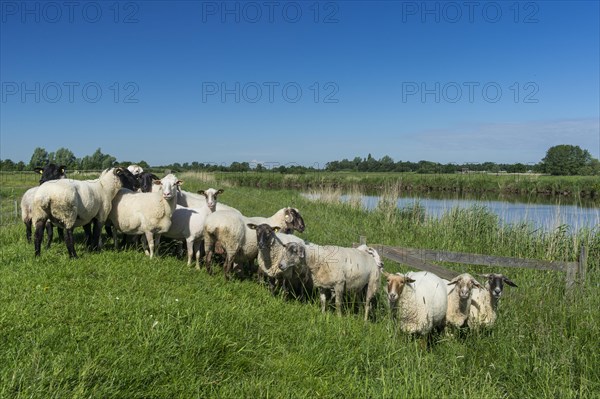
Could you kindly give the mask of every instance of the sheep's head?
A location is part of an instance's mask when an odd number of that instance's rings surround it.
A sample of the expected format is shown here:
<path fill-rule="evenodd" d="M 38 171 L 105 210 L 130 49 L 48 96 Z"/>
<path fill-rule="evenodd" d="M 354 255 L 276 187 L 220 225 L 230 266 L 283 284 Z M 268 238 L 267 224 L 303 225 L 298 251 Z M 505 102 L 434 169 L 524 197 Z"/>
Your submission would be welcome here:
<path fill-rule="evenodd" d="M 284 232 L 285 233 L 291 234 L 294 230 L 298 231 L 302 233 L 305 228 L 305 224 L 303 219 L 299 211 L 295 208 L 288 207 L 284 209 L 284 220 L 286 224 L 286 228 Z"/>
<path fill-rule="evenodd" d="M 365 252 L 374 258 L 375 261 L 378 266 L 378 267 L 383 268 L 384 264 L 380 256 L 377 251 L 373 248 L 363 244 L 364 245 L 360 245 L 357 249 Z"/>
<path fill-rule="evenodd" d="M 387 281 L 386 290 L 388 298 L 390 304 L 395 304 L 402 293 L 405 286 L 410 283 L 415 282 L 415 280 L 407 276 L 400 273 L 395 274 L 391 274 L 387 272 L 383 271 L 383 275 L 384 275 Z"/>
<path fill-rule="evenodd" d="M 175 176 L 174 174 L 169 174 L 159 181 L 156 181 L 153 183 L 162 185 L 162 195 L 165 200 L 170 200 L 177 197 L 177 191 L 179 186 L 184 183 Z"/>
<path fill-rule="evenodd" d="M 135 176 L 137 176 L 143 173 L 143 169 L 141 166 L 134 164 L 130 165 L 126 168 Z"/>
<path fill-rule="evenodd" d="M 203 195 L 206 199 L 208 208 L 209 208 L 211 212 L 215 212 L 216 211 L 217 201 L 217 197 L 218 195 L 223 193 L 225 191 L 222 189 L 217 190 L 213 188 L 210 188 L 206 190 L 201 190 L 197 193 Z"/>
<path fill-rule="evenodd" d="M 277 226 L 273 227 L 267 224 L 263 224 L 257 225 L 252 223 L 248 223 L 247 226 L 249 228 L 256 231 L 258 248 L 261 249 L 270 248 L 276 238 L 275 233 L 281 229 Z"/>
<path fill-rule="evenodd" d="M 285 252 L 279 263 L 279 268 L 281 271 L 285 271 L 290 268 L 298 265 L 305 261 L 306 254 L 304 246 L 294 242 L 291 242 L 284 245 Z"/>
<path fill-rule="evenodd" d="M 37 173 L 41 175 L 39 182 L 40 185 L 47 181 L 61 179 L 66 178 L 65 169 L 66 167 L 63 165 L 58 166 L 54 163 L 50 163 L 42 168 L 37 167 L 33 169 Z"/>
<path fill-rule="evenodd" d="M 160 180 L 157 176 L 149 172 L 144 172 L 138 175 L 135 175 L 136 179 L 138 180 L 141 192 L 151 192 L 152 190 L 153 181 Z"/>
<path fill-rule="evenodd" d="M 487 279 L 486 286 L 490 293 L 495 299 L 499 299 L 501 296 L 503 291 L 504 283 L 508 285 L 513 287 L 517 287 L 517 285 L 502 274 L 489 273 L 491 274 L 486 274 L 480 275 Z"/>
<path fill-rule="evenodd" d="M 457 290 L 460 299 L 467 300 L 471 297 L 472 293 L 473 286 L 483 289 L 483 286 L 468 273 L 464 273 L 456 277 L 447 284 L 450 285 L 455 285 L 455 290 Z"/>
<path fill-rule="evenodd" d="M 134 191 L 139 190 L 140 186 L 138 179 L 127 169 L 119 168 L 121 172 L 117 174 L 121 182 L 122 187 Z"/>

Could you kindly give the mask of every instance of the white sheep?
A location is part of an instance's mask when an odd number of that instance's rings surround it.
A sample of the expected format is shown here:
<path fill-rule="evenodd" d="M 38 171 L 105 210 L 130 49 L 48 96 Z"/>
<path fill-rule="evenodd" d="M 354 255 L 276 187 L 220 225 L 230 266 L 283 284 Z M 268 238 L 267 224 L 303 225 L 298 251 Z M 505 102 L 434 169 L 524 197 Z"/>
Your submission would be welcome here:
<path fill-rule="evenodd" d="M 162 179 L 154 183 L 162 187 L 161 191 L 148 193 L 136 192 L 126 189 L 119 190 L 113 201 L 113 205 L 109 217 L 114 227 L 113 234 L 115 244 L 118 248 L 117 230 L 130 235 L 144 235 L 146 239 L 148 248 L 144 252 L 153 259 L 155 246 L 159 244 L 161 234 L 167 232 L 171 225 L 171 217 L 176 207 L 177 189 L 182 183 L 174 174 L 169 174 Z"/>
<path fill-rule="evenodd" d="M 258 247 L 255 233 L 246 225 L 250 223 L 259 224 L 264 223 L 278 227 L 284 231 L 290 231 L 297 230 L 301 232 L 304 230 L 304 222 L 298 210 L 294 208 L 287 207 L 281 209 L 269 218 L 255 217 L 247 218 L 237 211 L 218 211 L 210 214 L 206 220 L 204 235 L 207 271 L 212 274 L 211 263 L 215 249 L 215 245 L 218 241 L 226 254 L 226 258 L 224 266 L 225 277 L 228 279 L 234 263 L 241 264 L 251 264 L 258 255 Z"/>
<path fill-rule="evenodd" d="M 394 274 L 383 272 L 387 280 L 387 294 L 392 316 L 395 320 L 399 318 L 400 329 L 405 333 L 426 335 L 435 329 L 442 329 L 445 324 L 447 305 L 447 293 L 446 286 L 440 277 L 430 272 L 420 271 L 422 272 L 410 272 L 405 275 L 400 273 Z"/>
<path fill-rule="evenodd" d="M 68 179 L 53 180 L 42 184 L 35 193 L 32 212 L 32 222 L 36 225 L 35 236 L 35 255 L 39 256 L 44 227 L 47 220 L 66 230 L 65 241 L 70 258 L 77 257 L 74 246 L 73 237 L 73 231 L 75 227 L 87 225 L 94 221 L 93 232 L 87 242 L 89 249 L 98 249 L 100 245 L 100 234 L 102 226 L 106 220 L 112 208 L 112 200 L 122 185 L 119 175 L 123 173 L 121 167 L 104 170 L 98 179 L 83 181 Z"/>
<path fill-rule="evenodd" d="M 502 274 L 485 274 L 481 276 L 487 279 L 484 288 L 473 288 L 472 300 L 469 317 L 467 323 L 470 328 L 477 329 L 481 327 L 491 327 L 495 322 L 497 318 L 497 314 L 498 304 L 504 288 L 504 283 L 513 287 L 517 287 L 517 285 Z"/>
<path fill-rule="evenodd" d="M 188 266 L 191 265 L 194 253 L 196 257 L 196 269 L 200 268 L 199 263 L 201 246 L 206 219 L 210 213 L 215 211 L 217 204 L 217 198 L 224 190 L 210 188 L 206 190 L 202 190 L 198 192 L 206 197 L 206 203 L 203 207 L 197 208 L 190 208 L 177 205 L 171 217 L 171 225 L 168 231 L 163 234 L 165 237 L 182 240 L 185 240 L 187 249 L 188 261 Z"/>
<path fill-rule="evenodd" d="M 468 273 L 463 273 L 449 281 L 443 280 L 446 284 L 447 294 L 448 300 L 446 318 L 446 324 L 461 328 L 465 325 L 469 316 L 472 300 L 473 288 L 483 288 L 483 286 Z"/>
<path fill-rule="evenodd" d="M 296 268 L 307 267 L 313 284 L 319 291 L 322 312 L 326 312 L 328 297 L 330 295 L 334 296 L 337 315 L 342 315 L 342 300 L 345 293 L 361 293 L 366 287 L 365 308 L 364 320 L 368 320 L 371 307 L 371 302 L 380 287 L 381 265 L 379 256 L 374 249 L 366 247 L 356 248 L 350 248 L 335 246 L 321 246 L 310 243 L 305 246 L 304 267 L 302 263 L 303 257 L 297 257 L 298 263 L 293 263 L 287 258 L 284 266 L 288 267 L 292 266 Z"/>
<path fill-rule="evenodd" d="M 179 190 L 177 201 L 177 204 L 185 207 L 197 209 L 201 208 L 206 205 L 207 201 L 207 197 L 199 192 L 200 193 L 196 194 L 183 190 Z M 238 210 L 230 206 L 224 204 L 219 201 L 216 205 L 215 211 L 233 211 L 242 214 Z"/>
<path fill-rule="evenodd" d="M 144 170 L 142 167 L 136 164 L 132 164 L 127 167 L 128 170 L 135 176 L 142 174 Z"/>

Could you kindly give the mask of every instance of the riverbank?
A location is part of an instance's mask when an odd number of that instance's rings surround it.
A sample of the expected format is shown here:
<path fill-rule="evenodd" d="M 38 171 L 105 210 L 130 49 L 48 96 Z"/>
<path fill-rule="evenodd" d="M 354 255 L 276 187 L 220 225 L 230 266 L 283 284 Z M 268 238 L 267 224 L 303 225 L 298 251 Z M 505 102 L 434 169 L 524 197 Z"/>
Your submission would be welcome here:
<path fill-rule="evenodd" d="M 224 181 L 235 185 L 262 188 L 288 188 L 303 189 L 326 188 L 356 189 L 366 192 L 374 192 L 393 189 L 400 192 L 419 193 L 462 193 L 481 194 L 488 193 L 503 194 L 559 196 L 577 198 L 600 198 L 600 178 L 593 176 L 551 176 L 531 174 L 434 174 L 396 173 L 319 172 L 300 174 L 283 174 L 271 172 L 246 172 L 240 173 L 218 172 L 213 174 L 216 182 Z"/>

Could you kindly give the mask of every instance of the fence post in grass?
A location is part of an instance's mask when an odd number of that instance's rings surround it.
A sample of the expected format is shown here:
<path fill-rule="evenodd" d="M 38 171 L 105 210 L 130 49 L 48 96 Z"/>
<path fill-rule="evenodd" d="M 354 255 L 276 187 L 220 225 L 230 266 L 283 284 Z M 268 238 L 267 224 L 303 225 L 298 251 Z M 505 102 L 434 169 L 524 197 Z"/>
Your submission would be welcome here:
<path fill-rule="evenodd" d="M 574 285 L 577 277 L 577 270 L 579 266 L 578 263 L 573 262 L 569 262 L 566 272 L 566 291 L 568 292 L 572 291 Z"/>
<path fill-rule="evenodd" d="M 577 277 L 579 282 L 583 285 L 585 284 L 586 273 L 587 263 L 587 252 L 585 246 L 582 244 L 580 248 L 580 253 L 578 259 L 578 270 Z"/>
<path fill-rule="evenodd" d="M 359 246 L 362 245 L 366 245 L 367 241 L 366 240 L 366 236 L 359 236 Z"/>

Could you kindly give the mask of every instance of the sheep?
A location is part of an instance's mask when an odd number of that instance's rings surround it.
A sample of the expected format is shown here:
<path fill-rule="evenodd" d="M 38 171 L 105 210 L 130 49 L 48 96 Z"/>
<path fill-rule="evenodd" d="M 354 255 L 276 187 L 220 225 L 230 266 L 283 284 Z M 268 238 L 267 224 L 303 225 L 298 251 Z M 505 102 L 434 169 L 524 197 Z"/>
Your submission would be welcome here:
<path fill-rule="evenodd" d="M 177 204 L 185 207 L 197 209 L 201 208 L 206 205 L 207 200 L 205 195 L 200 194 L 200 195 L 183 190 L 180 190 L 178 194 Z M 219 202 L 216 205 L 216 211 L 231 211 L 236 212 L 241 215 L 241 212 L 234 208 Z"/>
<path fill-rule="evenodd" d="M 199 270 L 200 249 L 203 238 L 204 227 L 207 216 L 216 209 L 218 195 L 225 191 L 220 189 L 209 188 L 198 192 L 206 197 L 206 203 L 203 207 L 195 209 L 177 205 L 171 218 L 171 225 L 169 229 L 163 236 L 175 239 L 185 240 L 187 248 L 188 262 L 188 266 L 191 266 L 193 254 L 196 258 L 196 269 Z"/>
<path fill-rule="evenodd" d="M 32 229 L 32 213 L 33 199 L 38 188 L 37 186 L 29 189 L 25 192 L 20 202 L 21 210 L 21 216 L 26 228 L 26 237 L 28 242 L 31 243 Z M 42 168 L 36 167 L 34 171 L 40 174 L 39 185 L 43 184 L 44 182 L 54 180 L 66 178 L 65 169 L 64 165 L 57 166 L 56 164 L 50 163 Z M 50 221 L 46 226 L 48 237 L 47 247 L 49 248 L 51 244 L 53 236 L 53 227 Z M 60 239 L 63 239 L 63 234 L 62 229 L 58 229 Z"/>
<path fill-rule="evenodd" d="M 430 272 L 410 272 L 404 275 L 400 273 L 392 274 L 384 271 L 383 273 L 387 280 L 386 289 L 390 308 L 394 321 L 399 315 L 400 328 L 404 333 L 426 335 L 435 329 L 442 329 L 445 324 L 447 305 L 447 292 L 444 282 L 436 275 Z"/>
<path fill-rule="evenodd" d="M 282 287 L 286 295 L 294 294 L 302 298 L 305 291 L 308 292 L 312 291 L 312 283 L 310 280 L 310 274 L 307 268 L 299 268 L 289 267 L 290 263 L 286 261 L 288 256 L 299 255 L 303 258 L 304 250 L 304 245 L 300 246 L 301 250 L 296 246 L 287 246 L 291 243 L 300 244 L 304 244 L 304 240 L 291 234 L 286 234 L 276 233 L 280 230 L 279 226 L 271 226 L 267 224 L 263 224 L 257 225 L 249 222 L 247 226 L 251 229 L 256 231 L 256 236 L 258 247 L 257 261 L 259 266 L 259 272 L 266 276 L 272 293 L 274 294 L 277 287 Z"/>
<path fill-rule="evenodd" d="M 503 291 L 504 283 L 513 287 L 517 287 L 517 285 L 502 274 L 492 274 L 481 275 L 487 279 L 484 288 L 473 288 L 472 300 L 469 317 L 467 321 L 469 328 L 476 329 L 483 327 L 492 327 L 497 318 L 497 310 L 499 301 Z"/>
<path fill-rule="evenodd" d="M 281 209 L 269 218 L 257 217 L 247 218 L 237 211 L 217 211 L 209 215 L 206 220 L 204 235 L 206 257 L 205 261 L 208 273 L 212 273 L 211 262 L 216 242 L 220 243 L 226 255 L 224 267 L 225 278 L 228 278 L 234 262 L 240 264 L 252 263 L 258 255 L 258 246 L 256 240 L 256 235 L 246 224 L 251 223 L 258 224 L 263 223 L 279 227 L 285 231 L 297 230 L 302 232 L 305 226 L 303 219 L 297 209 L 287 207 Z"/>
<path fill-rule="evenodd" d="M 359 248 L 348 248 L 336 246 L 321 246 L 310 243 L 305 245 L 305 256 L 300 253 L 295 262 L 288 257 L 283 264 L 285 268 L 292 266 L 299 269 L 303 267 L 308 268 L 312 282 L 319 291 L 322 312 L 326 311 L 328 294 L 335 296 L 336 313 L 342 315 L 342 299 L 345 292 L 357 293 L 366 289 L 364 320 L 367 322 L 371 307 L 371 301 L 379 290 L 382 266 L 380 258 L 375 250 L 366 246 Z"/>
<path fill-rule="evenodd" d="M 33 203 L 32 222 L 36 225 L 35 236 L 35 256 L 39 256 L 44 227 L 47 220 L 58 226 L 66 229 L 65 241 L 69 255 L 72 259 L 77 257 L 73 240 L 73 227 L 84 226 L 93 221 L 94 225 L 93 232 L 87 242 L 88 248 L 96 251 L 100 246 L 100 231 L 112 208 L 112 201 L 118 190 L 123 186 L 119 176 L 124 172 L 120 167 L 104 170 L 99 178 L 94 180 L 81 181 L 69 179 L 63 179 L 46 182 L 38 188 L 35 194 Z"/>
<path fill-rule="evenodd" d="M 148 172 L 143 172 L 143 173 L 136 175 L 136 177 L 140 186 L 140 190 L 138 191 L 145 192 L 151 192 L 154 184 L 153 182 L 156 180 L 161 180 L 157 176 L 152 173 Z"/>
<path fill-rule="evenodd" d="M 115 229 L 113 235 L 115 244 L 118 248 L 116 230 L 132 235 L 145 235 L 148 247 L 145 252 L 150 258 L 154 258 L 154 249 L 159 243 L 161 234 L 167 232 L 171 225 L 171 217 L 176 207 L 177 189 L 183 183 L 172 174 L 170 174 L 154 184 L 160 184 L 162 188 L 161 192 L 140 193 L 125 189 L 119 190 L 112 202 L 112 209 L 109 215 L 109 219 Z"/>
<path fill-rule="evenodd" d="M 473 287 L 483 289 L 483 286 L 468 273 L 464 273 L 449 281 L 443 280 L 446 284 L 447 294 L 448 300 L 446 316 L 446 325 L 451 325 L 458 328 L 464 327 L 469 316 L 471 306 Z"/>
<path fill-rule="evenodd" d="M 135 176 L 142 174 L 144 170 L 142 167 L 136 164 L 132 164 L 127 167 L 127 169 Z"/>

